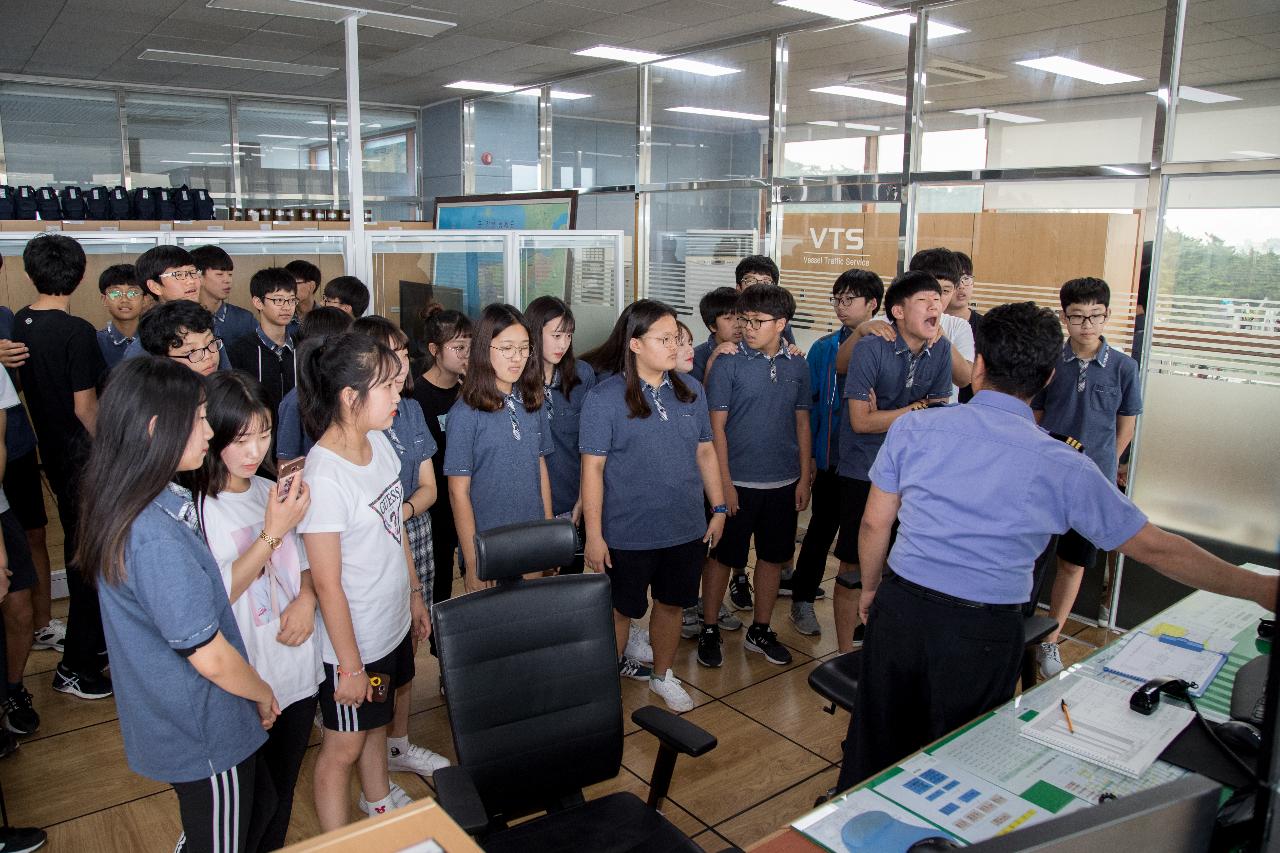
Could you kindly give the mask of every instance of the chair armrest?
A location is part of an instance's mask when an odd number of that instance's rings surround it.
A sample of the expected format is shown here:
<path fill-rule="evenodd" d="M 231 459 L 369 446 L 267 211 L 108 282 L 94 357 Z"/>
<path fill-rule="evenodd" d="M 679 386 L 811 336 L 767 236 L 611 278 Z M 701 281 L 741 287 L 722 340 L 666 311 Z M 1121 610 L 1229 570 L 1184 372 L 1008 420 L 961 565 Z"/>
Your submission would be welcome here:
<path fill-rule="evenodd" d="M 490 820 L 476 787 L 466 768 L 458 766 L 450 766 L 436 771 L 433 777 L 437 800 L 445 811 L 463 830 L 472 835 L 479 835 L 489 828 Z"/>
<path fill-rule="evenodd" d="M 663 744 L 692 757 L 701 756 L 717 746 L 717 739 L 712 735 L 701 728 L 664 709 L 649 705 L 633 711 L 632 721 L 653 735 Z"/>
<path fill-rule="evenodd" d="M 835 579 L 836 584 L 851 590 L 862 588 L 862 583 L 857 574 L 851 571 L 843 574 L 838 574 Z"/>

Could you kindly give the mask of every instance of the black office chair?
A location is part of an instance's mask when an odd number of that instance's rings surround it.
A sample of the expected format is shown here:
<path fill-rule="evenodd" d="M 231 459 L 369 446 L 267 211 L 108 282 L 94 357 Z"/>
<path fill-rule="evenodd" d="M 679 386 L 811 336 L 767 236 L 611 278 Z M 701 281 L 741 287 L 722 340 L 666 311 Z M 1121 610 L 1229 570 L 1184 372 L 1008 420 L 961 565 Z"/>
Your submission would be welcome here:
<path fill-rule="evenodd" d="M 497 581 L 499 586 L 438 603 L 431 614 L 458 764 L 435 773 L 434 781 L 441 806 L 488 851 L 696 851 L 700 849 L 657 811 L 669 789 L 677 755 L 701 756 L 718 745 L 714 736 L 662 708 L 650 706 L 635 711 L 631 720 L 660 740 L 647 803 L 625 791 L 586 801 L 582 788 L 615 777 L 620 769 L 623 744 L 622 710 L 609 579 L 603 574 L 567 575 L 522 582 L 522 574 L 571 563 L 575 548 L 575 527 L 567 520 L 548 520 L 499 528 L 476 536 L 477 576 L 482 580 Z M 542 810 L 548 814 L 513 826 L 510 822 Z"/>

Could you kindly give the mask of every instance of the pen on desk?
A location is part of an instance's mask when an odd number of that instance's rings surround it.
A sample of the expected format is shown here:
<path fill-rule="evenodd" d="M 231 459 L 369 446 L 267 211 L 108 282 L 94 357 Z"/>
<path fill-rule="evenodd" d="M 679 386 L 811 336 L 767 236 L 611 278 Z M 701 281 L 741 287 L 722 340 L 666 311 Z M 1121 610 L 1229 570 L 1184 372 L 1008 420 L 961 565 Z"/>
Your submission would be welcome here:
<path fill-rule="evenodd" d="M 1072 734 L 1074 734 L 1074 728 L 1069 713 L 1068 706 L 1064 698 L 1060 702 L 1061 711 L 1065 718 L 1068 730 Z"/>

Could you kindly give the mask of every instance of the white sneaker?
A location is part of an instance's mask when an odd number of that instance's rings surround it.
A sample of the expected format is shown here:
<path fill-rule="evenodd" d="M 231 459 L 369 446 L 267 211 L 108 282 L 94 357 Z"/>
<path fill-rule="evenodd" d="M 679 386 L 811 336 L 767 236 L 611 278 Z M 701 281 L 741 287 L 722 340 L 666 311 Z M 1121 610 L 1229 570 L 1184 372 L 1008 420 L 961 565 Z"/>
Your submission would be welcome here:
<path fill-rule="evenodd" d="M 649 689 L 660 696 L 671 711 L 678 713 L 688 712 L 694 708 L 694 702 L 670 668 L 668 668 L 663 678 L 652 676 L 649 680 Z"/>
<path fill-rule="evenodd" d="M 653 663 L 653 654 L 648 631 L 640 628 L 633 624 L 629 627 L 629 635 L 623 656 L 638 660 L 644 663 Z"/>
<path fill-rule="evenodd" d="M 1063 665 L 1058 644 L 1049 642 L 1043 642 L 1038 645 L 1035 654 L 1041 675 L 1045 678 L 1051 678 L 1063 671 Z"/>
<path fill-rule="evenodd" d="M 55 618 L 51 618 L 48 625 L 33 632 L 33 640 L 32 649 L 51 649 L 61 653 L 64 649 L 64 643 L 66 631 L 66 626 L 63 620 Z"/>
<path fill-rule="evenodd" d="M 389 811 L 409 805 L 414 801 L 402 788 L 393 782 L 389 782 L 390 791 L 386 799 L 379 805 L 370 804 L 364 797 L 362 791 L 358 804 L 361 811 L 370 816 L 387 813 Z"/>
<path fill-rule="evenodd" d="M 388 746 L 388 770 L 393 771 L 411 772 L 424 777 L 431 777 L 436 770 L 450 766 L 451 762 L 446 758 L 426 748 L 410 743 L 407 750 L 401 751 L 393 747 Z"/>

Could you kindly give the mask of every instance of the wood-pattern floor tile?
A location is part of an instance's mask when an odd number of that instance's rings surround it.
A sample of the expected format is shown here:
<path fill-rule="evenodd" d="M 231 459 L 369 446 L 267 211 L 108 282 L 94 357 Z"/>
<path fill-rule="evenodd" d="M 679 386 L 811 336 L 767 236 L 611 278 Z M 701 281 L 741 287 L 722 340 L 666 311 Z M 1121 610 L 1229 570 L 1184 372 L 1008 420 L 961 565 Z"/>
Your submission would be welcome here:
<path fill-rule="evenodd" d="M 819 663 L 813 662 L 789 671 L 764 683 L 750 687 L 724 698 L 724 702 L 744 714 L 834 763 L 841 759 L 841 744 L 848 729 L 849 715 L 838 709 L 834 716 L 823 712 L 823 699 L 810 688 L 807 682 L 808 675 Z"/>
<path fill-rule="evenodd" d="M 723 662 L 720 668 L 707 668 L 697 662 L 697 645 L 695 640 L 682 640 L 677 651 L 675 668 L 683 681 L 712 696 L 720 697 L 773 677 L 783 671 L 803 664 L 811 659 L 809 655 L 793 648 L 793 663 L 783 666 L 770 663 L 760 654 L 749 652 L 743 646 L 746 628 L 736 631 L 721 631 Z"/>
<path fill-rule="evenodd" d="M 784 827 L 792 820 L 812 810 L 815 799 L 836 784 L 839 773 L 837 768 L 831 767 L 735 817 L 716 825 L 716 832 L 738 846 L 745 848 Z"/>

